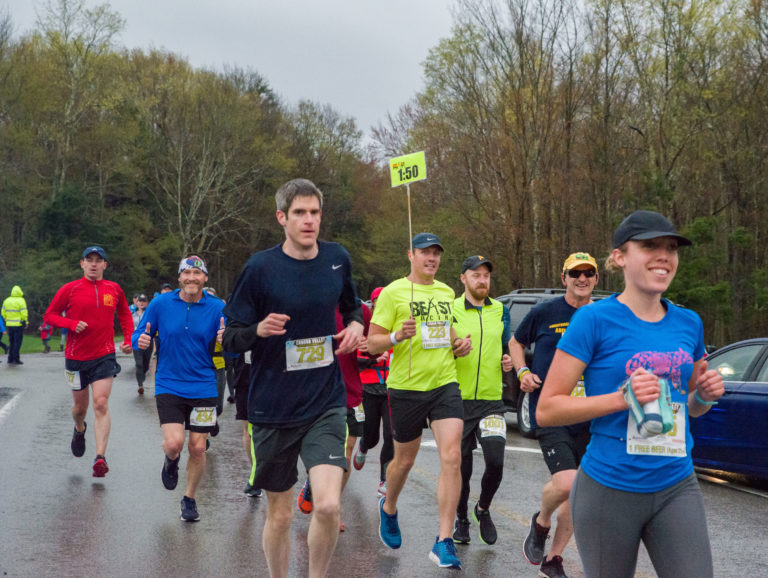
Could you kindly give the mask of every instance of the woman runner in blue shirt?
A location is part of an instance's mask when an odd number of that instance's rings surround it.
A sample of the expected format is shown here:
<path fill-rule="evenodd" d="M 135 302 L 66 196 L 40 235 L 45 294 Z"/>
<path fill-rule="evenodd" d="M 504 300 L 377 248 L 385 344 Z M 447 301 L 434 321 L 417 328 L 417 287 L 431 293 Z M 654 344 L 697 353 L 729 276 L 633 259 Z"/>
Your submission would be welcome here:
<path fill-rule="evenodd" d="M 625 291 L 578 310 L 560 341 L 539 400 L 536 419 L 543 426 L 563 425 L 591 420 L 591 440 L 572 488 L 570 502 L 577 545 L 586 576 L 633 577 L 641 539 L 659 576 L 712 576 L 712 561 L 701 492 L 693 471 L 688 417 L 703 415 L 725 391 L 720 374 L 706 367 L 702 322 L 694 312 L 677 307 L 662 297 L 678 270 L 678 246 L 692 244 L 664 217 L 656 212 L 638 211 L 627 217 L 615 231 L 612 251 L 605 268 L 624 273 Z M 659 399 L 664 383 L 672 413 L 664 433 L 650 435 L 641 431 L 627 407 L 632 394 L 640 406 Z M 586 397 L 569 397 L 573 386 L 583 374 Z"/>

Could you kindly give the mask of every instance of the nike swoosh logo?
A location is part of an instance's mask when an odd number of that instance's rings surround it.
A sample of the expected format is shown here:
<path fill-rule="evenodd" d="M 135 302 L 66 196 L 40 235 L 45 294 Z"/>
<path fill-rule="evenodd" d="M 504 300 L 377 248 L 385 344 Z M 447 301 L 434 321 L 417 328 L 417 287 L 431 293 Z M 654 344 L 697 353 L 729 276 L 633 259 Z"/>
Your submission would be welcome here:
<path fill-rule="evenodd" d="M 335 460 L 336 459 L 341 459 L 345 457 L 343 455 L 335 456 L 331 454 L 329 455 L 329 459 Z"/>
<path fill-rule="evenodd" d="M 335 270 L 336 270 L 343 266 L 340 264 L 338 265 L 332 265 L 332 269 Z"/>

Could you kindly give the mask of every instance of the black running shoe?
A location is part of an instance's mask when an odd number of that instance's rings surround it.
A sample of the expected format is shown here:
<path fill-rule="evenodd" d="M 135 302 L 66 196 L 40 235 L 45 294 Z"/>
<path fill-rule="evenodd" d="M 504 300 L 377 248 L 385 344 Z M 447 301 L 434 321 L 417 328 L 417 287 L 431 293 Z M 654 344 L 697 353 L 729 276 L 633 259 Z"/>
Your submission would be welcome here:
<path fill-rule="evenodd" d="M 536 522 L 539 512 L 536 512 L 532 517 L 528 534 L 525 539 L 523 546 L 523 552 L 526 559 L 532 564 L 537 565 L 541 564 L 544 557 L 544 551 L 549 531 L 549 528 L 545 528 L 541 526 Z"/>
<path fill-rule="evenodd" d="M 479 527 L 479 534 L 482 542 L 488 545 L 493 545 L 497 540 L 497 533 L 496 528 L 491 518 L 489 510 L 479 510 L 477 503 L 473 512 L 473 518 L 475 522 Z"/>
<path fill-rule="evenodd" d="M 167 490 L 172 490 L 176 488 L 178 481 L 178 468 L 180 457 L 178 457 L 174 460 L 172 460 L 166 455 L 161 474 L 162 481 L 164 486 Z"/>
<path fill-rule="evenodd" d="M 88 425 L 84 422 L 84 428 L 82 432 L 78 432 L 75 426 L 73 436 L 71 442 L 71 448 L 72 454 L 76 457 L 81 457 L 84 455 L 86 447 L 85 438 L 85 433 Z"/>
<path fill-rule="evenodd" d="M 455 524 L 455 529 L 452 538 L 455 543 L 462 544 L 469 544 L 471 539 L 469 531 L 470 523 L 467 518 L 457 518 Z"/>
<path fill-rule="evenodd" d="M 538 576 L 541 578 L 568 578 L 564 571 L 562 564 L 562 557 L 556 555 L 550 560 L 545 560 L 541 565 L 539 569 Z"/>
<path fill-rule="evenodd" d="M 196 502 L 194 499 L 184 496 L 180 502 L 181 512 L 180 519 L 184 521 L 190 522 L 194 522 L 199 521 L 200 517 L 196 507 Z"/>
<path fill-rule="evenodd" d="M 244 489 L 244 493 L 249 497 L 258 498 L 262 496 L 262 489 L 258 488 L 254 488 L 249 482 Z"/>

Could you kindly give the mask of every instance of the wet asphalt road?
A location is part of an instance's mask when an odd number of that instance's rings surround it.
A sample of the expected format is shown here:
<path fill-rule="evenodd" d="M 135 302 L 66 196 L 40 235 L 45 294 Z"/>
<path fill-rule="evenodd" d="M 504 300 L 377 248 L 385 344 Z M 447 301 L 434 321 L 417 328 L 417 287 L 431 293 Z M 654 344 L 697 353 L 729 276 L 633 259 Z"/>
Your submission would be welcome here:
<path fill-rule="evenodd" d="M 206 473 L 196 498 L 202 521 L 194 524 L 180 522 L 178 504 L 183 494 L 184 454 L 179 488 L 167 492 L 159 481 L 163 457 L 151 382 L 144 397 L 137 396 L 132 357 L 118 355 L 123 371 L 116 379 L 110 401 L 112 428 L 107 455 L 110 471 L 103 480 L 90 476 L 94 453 L 92 432 L 87 434 L 86 456 L 74 459 L 69 449 L 72 428 L 70 391 L 64 379 L 62 353 L 26 355 L 24 366 L 0 366 L 0 573 L 10 576 L 267 576 L 267 570 L 260 543 L 267 502 L 243 495 L 248 466 L 240 443 L 241 423 L 234 421 L 234 405 L 225 406 L 220 436 L 213 438 Z M 427 558 L 437 531 L 435 492 L 439 462 L 428 432 L 399 504 L 404 546 L 398 551 L 387 550 L 377 536 L 377 501 L 378 449 L 371 450 L 365 469 L 353 472 L 342 500 L 342 517 L 347 531 L 340 536 L 330 569 L 330 576 L 445 576 L 457 572 L 438 569 Z M 536 576 L 536 569 L 522 557 L 521 545 L 548 474 L 535 441 L 522 439 L 510 428 L 504 478 L 492 508 L 500 539 L 494 547 L 481 544 L 473 526 L 472 545 L 458 547 L 466 576 Z M 768 505 L 765 492 L 745 493 L 723 485 L 702 482 L 717 576 L 768 576 L 765 529 Z M 306 576 L 307 560 L 306 536 L 310 517 L 296 511 L 292 533 L 292 576 Z M 565 569 L 569 576 L 583 576 L 573 540 L 566 551 Z M 470 508 L 477 498 L 483 458 L 476 453 Z M 637 576 L 655 576 L 646 554 L 641 552 Z M 87 420 L 90 429 L 94 422 L 90 411 Z"/>

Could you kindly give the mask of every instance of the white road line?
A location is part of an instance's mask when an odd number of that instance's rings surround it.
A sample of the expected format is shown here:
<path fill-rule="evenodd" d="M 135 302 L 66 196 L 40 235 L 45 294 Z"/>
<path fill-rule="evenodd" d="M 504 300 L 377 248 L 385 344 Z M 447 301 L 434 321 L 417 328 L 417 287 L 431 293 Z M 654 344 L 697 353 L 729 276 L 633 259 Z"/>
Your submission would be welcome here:
<path fill-rule="evenodd" d="M 21 392 L 13 397 L 10 401 L 0 408 L 0 426 L 9 414 L 10 415 L 14 408 L 17 404 L 22 394 Z"/>
<path fill-rule="evenodd" d="M 505 446 L 505 451 L 514 451 L 528 453 L 536 453 L 540 454 L 541 450 L 537 448 L 526 448 L 511 446 Z M 436 448 L 437 446 L 435 440 L 427 440 L 420 443 L 422 447 Z M 476 452 L 482 451 L 480 448 L 475 449 Z"/>

